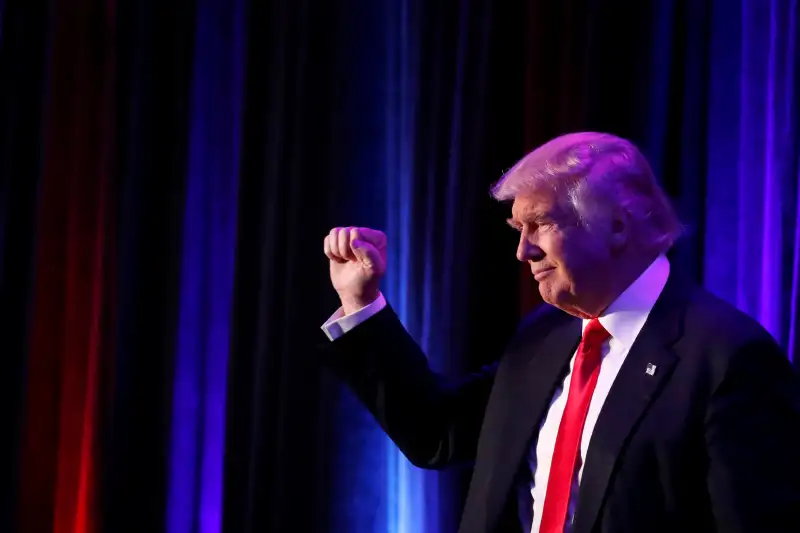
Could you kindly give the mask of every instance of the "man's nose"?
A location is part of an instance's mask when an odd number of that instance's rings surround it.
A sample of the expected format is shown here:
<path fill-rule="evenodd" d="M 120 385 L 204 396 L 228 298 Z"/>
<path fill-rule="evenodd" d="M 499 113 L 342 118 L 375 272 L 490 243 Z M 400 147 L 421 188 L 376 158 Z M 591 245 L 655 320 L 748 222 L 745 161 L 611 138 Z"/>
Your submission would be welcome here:
<path fill-rule="evenodd" d="M 532 261 L 536 262 L 542 260 L 544 257 L 544 251 L 537 245 L 533 243 L 527 238 L 524 235 L 520 240 L 517 251 L 517 259 L 522 262 Z"/>

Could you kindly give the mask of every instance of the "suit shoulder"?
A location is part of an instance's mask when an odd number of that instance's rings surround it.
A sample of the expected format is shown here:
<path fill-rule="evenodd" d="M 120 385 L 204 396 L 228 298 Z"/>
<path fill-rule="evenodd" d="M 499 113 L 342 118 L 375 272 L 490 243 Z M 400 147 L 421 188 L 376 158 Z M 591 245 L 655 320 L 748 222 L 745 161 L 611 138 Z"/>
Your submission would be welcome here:
<path fill-rule="evenodd" d="M 683 333 L 672 349 L 682 361 L 683 376 L 692 375 L 707 393 L 717 390 L 724 383 L 740 383 L 746 379 L 751 386 L 759 383 L 766 387 L 771 387 L 777 383 L 796 383 L 797 376 L 785 352 L 778 343 L 758 321 L 733 305 L 701 288 L 694 288 L 689 292 L 682 324 Z"/>
<path fill-rule="evenodd" d="M 685 321 L 684 354 L 690 357 L 709 371 L 712 382 L 718 385 L 731 373 L 742 376 L 747 375 L 753 380 L 759 375 L 764 383 L 774 380 L 795 379 L 796 374 L 784 350 L 769 332 L 755 319 L 724 300 L 700 288 L 693 296 L 688 307 Z"/>
<path fill-rule="evenodd" d="M 770 334 L 757 320 L 721 298 L 703 289 L 697 288 L 692 294 L 687 307 L 687 313 L 685 322 L 687 330 L 692 336 L 704 338 L 713 343 L 727 344 L 732 347 L 755 342 L 776 342 Z"/>

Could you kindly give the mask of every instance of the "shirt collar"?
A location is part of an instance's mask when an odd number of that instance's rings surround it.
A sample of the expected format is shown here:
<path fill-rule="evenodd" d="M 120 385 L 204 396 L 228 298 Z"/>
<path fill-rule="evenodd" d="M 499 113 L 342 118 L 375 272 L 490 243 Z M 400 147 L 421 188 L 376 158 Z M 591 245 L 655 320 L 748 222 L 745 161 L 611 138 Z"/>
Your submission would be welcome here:
<path fill-rule="evenodd" d="M 632 345 L 646 321 L 657 300 L 666 284 L 670 271 L 670 262 L 662 253 L 648 267 L 607 309 L 599 318 L 599 321 L 610 335 L 629 349 Z M 582 328 L 586 327 L 590 320 L 584 319 Z"/>

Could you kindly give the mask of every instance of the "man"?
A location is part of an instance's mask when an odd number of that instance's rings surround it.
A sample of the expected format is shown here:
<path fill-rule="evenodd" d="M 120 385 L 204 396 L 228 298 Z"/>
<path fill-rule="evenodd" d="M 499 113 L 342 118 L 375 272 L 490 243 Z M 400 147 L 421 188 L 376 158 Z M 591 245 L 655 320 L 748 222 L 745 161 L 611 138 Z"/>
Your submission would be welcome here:
<path fill-rule="evenodd" d="M 460 526 L 461 533 L 506 532 L 577 533 L 734 532 L 771 533 L 800 531 L 800 384 L 784 353 L 754 320 L 673 273 L 666 255 L 682 228 L 643 155 L 629 142 L 608 134 L 576 133 L 554 139 L 522 159 L 491 190 L 497 200 L 513 200 L 511 225 L 520 232 L 518 259 L 529 263 L 545 303 L 524 321 L 499 362 L 455 384 L 430 371 L 425 356 L 404 329 L 378 289 L 386 264 L 386 235 L 366 228 L 336 228 L 324 239 L 331 279 L 343 305 L 323 327 L 329 338 L 322 358 L 352 389 L 410 461 L 423 469 L 474 461 L 474 471 Z"/>

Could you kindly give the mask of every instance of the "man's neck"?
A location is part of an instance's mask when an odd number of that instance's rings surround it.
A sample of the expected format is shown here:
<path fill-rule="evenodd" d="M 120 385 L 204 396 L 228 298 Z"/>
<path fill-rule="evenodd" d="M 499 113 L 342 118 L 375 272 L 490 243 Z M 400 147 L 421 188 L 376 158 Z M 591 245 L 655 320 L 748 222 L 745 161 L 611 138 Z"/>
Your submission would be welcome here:
<path fill-rule="evenodd" d="M 597 317 L 601 316 L 613 302 L 617 300 L 646 270 L 655 260 L 659 254 L 639 256 L 620 259 L 619 264 L 612 269 L 614 275 L 609 277 L 609 282 L 607 285 L 607 290 L 597 299 L 597 303 L 589 308 L 584 310 L 588 316 L 583 318 Z"/>

